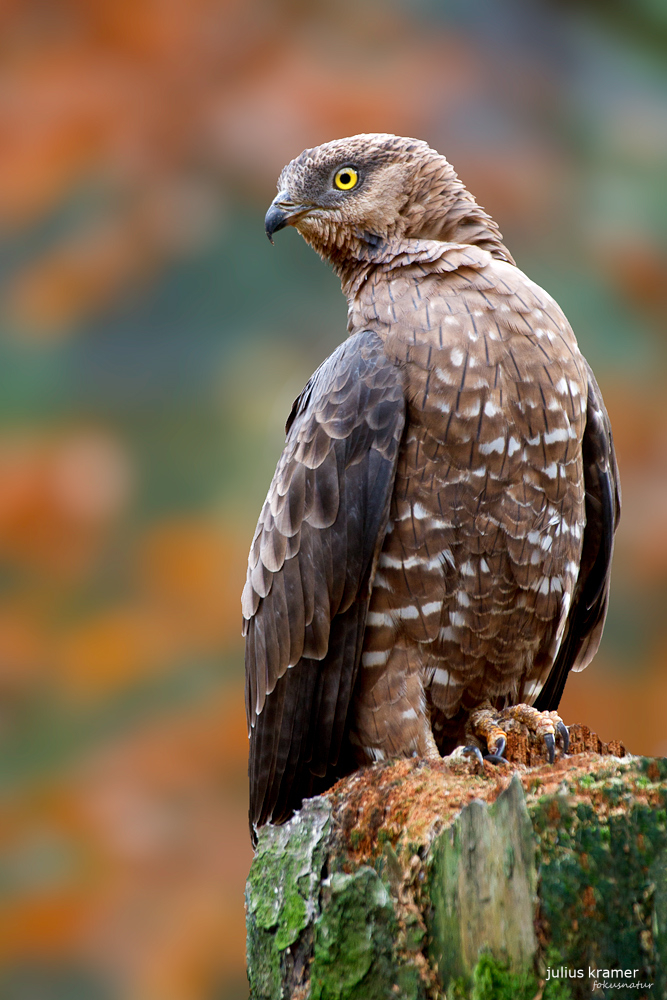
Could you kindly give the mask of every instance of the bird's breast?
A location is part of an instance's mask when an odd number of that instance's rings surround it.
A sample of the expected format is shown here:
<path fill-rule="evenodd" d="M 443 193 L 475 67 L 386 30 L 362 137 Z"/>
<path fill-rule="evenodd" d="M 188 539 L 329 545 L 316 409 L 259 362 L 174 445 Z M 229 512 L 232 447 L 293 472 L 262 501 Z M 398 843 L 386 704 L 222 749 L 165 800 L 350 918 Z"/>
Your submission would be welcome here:
<path fill-rule="evenodd" d="M 530 662 L 540 644 L 550 644 L 565 615 L 576 583 L 585 515 L 581 446 L 586 412 L 586 376 L 582 360 L 567 322 L 549 296 L 509 265 L 500 265 L 492 288 L 487 277 L 476 273 L 403 277 L 366 293 L 378 317 L 375 328 L 383 339 L 385 352 L 402 370 L 408 411 L 398 464 L 388 532 L 378 564 L 369 625 L 405 635 L 463 666 L 472 657 L 493 664 Z M 505 278 L 514 276 L 518 289 L 510 287 Z"/>
<path fill-rule="evenodd" d="M 410 427 L 422 429 L 420 447 L 423 459 L 442 467 L 475 477 L 480 483 L 512 483 L 521 478 L 542 486 L 553 501 L 561 498 L 564 481 L 577 477 L 587 405 L 587 377 L 584 364 L 568 322 L 549 295 L 511 265 L 495 261 L 479 270 L 464 268 L 443 275 L 408 267 L 370 281 L 357 299 L 358 321 L 374 329 L 382 339 L 386 355 L 402 369 L 408 406 L 407 436 Z"/>

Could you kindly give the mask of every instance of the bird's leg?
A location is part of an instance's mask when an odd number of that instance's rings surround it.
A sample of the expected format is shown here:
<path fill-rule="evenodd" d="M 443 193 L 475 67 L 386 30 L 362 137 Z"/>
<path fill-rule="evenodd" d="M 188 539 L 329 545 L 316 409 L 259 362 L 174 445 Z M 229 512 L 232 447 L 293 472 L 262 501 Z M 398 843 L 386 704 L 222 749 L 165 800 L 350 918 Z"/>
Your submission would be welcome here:
<path fill-rule="evenodd" d="M 483 758 L 495 763 L 505 759 L 504 755 L 508 732 L 527 730 L 534 733 L 546 746 L 549 762 L 554 763 L 556 740 L 559 736 L 564 755 L 569 750 L 569 733 L 560 716 L 555 711 L 541 712 L 531 706 L 524 704 L 510 706 L 501 711 L 495 710 L 488 702 L 484 702 L 470 714 L 466 731 L 467 737 L 485 742 L 488 752 Z M 472 745 L 469 748 L 472 753 L 476 748 Z"/>
<path fill-rule="evenodd" d="M 485 742 L 488 752 L 483 758 L 495 763 L 505 759 L 503 755 L 506 744 L 506 732 L 497 725 L 498 712 L 486 700 L 470 714 L 466 728 L 466 737 L 480 738 Z M 470 752 L 481 753 L 475 743 L 465 748 Z"/>
<path fill-rule="evenodd" d="M 556 736 L 559 735 L 563 746 L 563 754 L 567 754 L 569 747 L 569 731 L 556 711 L 546 711 L 542 712 L 524 703 L 510 706 L 501 711 L 498 717 L 498 722 L 505 727 L 508 722 L 511 728 L 516 728 L 512 722 L 535 733 L 537 737 L 542 739 L 547 749 L 549 762 L 553 764 L 555 757 Z"/>
<path fill-rule="evenodd" d="M 432 762 L 440 762 L 442 758 L 435 741 L 430 725 L 426 724 L 421 735 L 420 746 L 420 756 L 426 760 Z"/>

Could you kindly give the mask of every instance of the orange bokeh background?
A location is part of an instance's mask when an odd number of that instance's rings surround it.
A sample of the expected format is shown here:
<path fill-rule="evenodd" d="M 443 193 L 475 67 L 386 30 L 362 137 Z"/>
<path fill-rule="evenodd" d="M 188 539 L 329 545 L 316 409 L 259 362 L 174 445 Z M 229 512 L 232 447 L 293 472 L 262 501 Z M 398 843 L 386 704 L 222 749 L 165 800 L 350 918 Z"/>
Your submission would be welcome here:
<path fill-rule="evenodd" d="M 345 335 L 345 306 L 335 279 L 291 230 L 269 247 L 262 222 L 282 165 L 308 145 L 360 131 L 388 131 L 423 137 L 448 156 L 480 202 L 496 217 L 520 266 L 559 299 L 598 375 L 614 425 L 624 494 L 608 629 L 594 665 L 568 681 L 561 712 L 640 753 L 667 754 L 667 352 L 667 20 L 652 0 L 600 4 L 593 0 L 417 0 L 316 2 L 240 0 L 23 0 L 0 10 L 0 817 L 0 996 L 21 1000 L 242 1000 L 245 996 L 243 886 L 251 858 L 246 822 L 246 753 L 239 598 L 253 525 L 278 455 L 288 407 L 314 368 Z"/>

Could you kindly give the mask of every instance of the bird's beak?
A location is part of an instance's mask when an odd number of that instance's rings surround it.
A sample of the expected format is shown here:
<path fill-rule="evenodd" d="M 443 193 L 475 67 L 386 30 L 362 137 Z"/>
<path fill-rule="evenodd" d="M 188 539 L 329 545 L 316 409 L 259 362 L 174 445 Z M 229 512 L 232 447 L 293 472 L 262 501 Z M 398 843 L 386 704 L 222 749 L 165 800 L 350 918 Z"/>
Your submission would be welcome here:
<path fill-rule="evenodd" d="M 273 201 L 265 217 L 265 232 L 270 242 L 273 243 L 273 234 L 291 224 L 296 217 L 300 217 L 308 209 L 303 206 L 295 204 L 291 201 L 287 192 L 280 192 Z"/>

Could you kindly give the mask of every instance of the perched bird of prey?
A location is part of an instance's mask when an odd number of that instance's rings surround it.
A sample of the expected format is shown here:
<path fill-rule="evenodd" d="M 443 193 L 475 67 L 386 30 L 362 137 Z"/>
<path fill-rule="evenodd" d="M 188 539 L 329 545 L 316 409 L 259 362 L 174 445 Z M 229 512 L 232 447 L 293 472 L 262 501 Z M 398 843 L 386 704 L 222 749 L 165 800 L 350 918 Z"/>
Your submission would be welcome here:
<path fill-rule="evenodd" d="M 252 826 L 284 821 L 301 803 L 356 767 L 393 757 L 438 758 L 471 741 L 496 760 L 503 755 L 505 727 L 515 718 L 545 738 L 552 759 L 557 738 L 567 750 L 567 731 L 556 713 L 569 670 L 583 670 L 598 649 L 607 608 L 613 538 L 620 514 L 620 491 L 610 425 L 598 385 L 558 304 L 515 265 L 496 224 L 467 191 L 446 159 L 422 141 L 385 134 L 363 134 L 307 149 L 284 168 L 265 222 L 268 237 L 289 224 L 336 270 L 348 301 L 348 337 L 318 369 L 295 402 L 287 423 L 287 438 L 252 542 L 243 606 L 246 647 L 246 703 L 250 737 L 250 817 Z"/>

